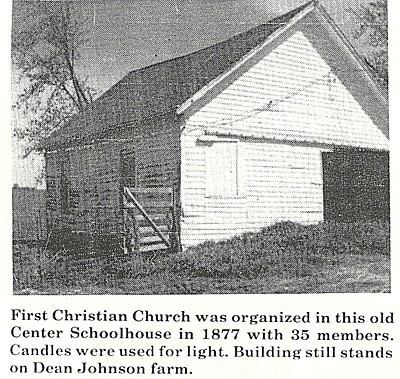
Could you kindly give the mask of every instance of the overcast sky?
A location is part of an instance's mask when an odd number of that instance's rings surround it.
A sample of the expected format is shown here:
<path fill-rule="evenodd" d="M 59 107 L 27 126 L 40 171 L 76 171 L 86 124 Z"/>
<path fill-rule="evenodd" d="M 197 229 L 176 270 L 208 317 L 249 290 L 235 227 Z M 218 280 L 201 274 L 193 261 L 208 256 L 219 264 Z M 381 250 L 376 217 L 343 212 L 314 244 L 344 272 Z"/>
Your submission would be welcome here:
<path fill-rule="evenodd" d="M 305 3 L 305 0 L 90 0 L 82 1 L 76 0 L 76 8 L 79 18 L 86 21 L 89 31 L 89 40 L 82 56 L 80 69 L 91 81 L 100 93 L 106 90 L 124 76 L 129 71 L 200 49 L 258 25 Z M 350 8 L 359 9 L 361 4 L 366 4 L 370 0 L 320 0 L 322 4 L 343 32 L 350 38 L 354 20 L 348 9 Z M 34 177 L 38 167 L 32 160 L 22 161 L 17 158 L 19 147 L 15 142 L 12 147 L 15 151 L 13 162 L 13 182 L 23 186 L 35 186 Z M 27 1 L 14 0 L 13 13 L 13 27 L 16 31 L 24 26 Z"/>

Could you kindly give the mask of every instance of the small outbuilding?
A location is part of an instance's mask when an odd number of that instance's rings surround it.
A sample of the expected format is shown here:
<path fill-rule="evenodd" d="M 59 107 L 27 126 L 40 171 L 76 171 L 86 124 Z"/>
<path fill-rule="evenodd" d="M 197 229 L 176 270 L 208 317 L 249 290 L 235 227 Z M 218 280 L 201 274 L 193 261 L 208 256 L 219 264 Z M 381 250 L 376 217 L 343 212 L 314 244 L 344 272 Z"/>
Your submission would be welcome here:
<path fill-rule="evenodd" d="M 313 0 L 290 12 L 220 43 L 184 56 L 132 71 L 47 140 L 46 155 L 48 230 L 67 230 L 74 234 L 116 240 L 125 252 L 183 248 L 208 240 L 219 240 L 248 231 L 254 231 L 272 223 L 288 220 L 301 223 L 316 223 L 325 220 L 385 219 L 389 217 L 389 166 L 388 97 L 370 70 L 322 7 Z"/>

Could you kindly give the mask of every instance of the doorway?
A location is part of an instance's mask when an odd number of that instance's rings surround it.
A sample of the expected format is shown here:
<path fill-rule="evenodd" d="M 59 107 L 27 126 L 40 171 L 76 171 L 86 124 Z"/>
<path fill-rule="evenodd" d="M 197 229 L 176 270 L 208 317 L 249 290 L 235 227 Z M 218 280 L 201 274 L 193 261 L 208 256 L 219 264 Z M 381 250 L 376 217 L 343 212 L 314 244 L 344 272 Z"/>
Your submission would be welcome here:
<path fill-rule="evenodd" d="M 389 152 L 385 151 L 374 151 L 362 149 L 339 149 L 329 152 L 322 152 L 323 178 L 324 220 L 345 221 L 372 220 L 389 220 L 390 214 L 389 173 Z"/>

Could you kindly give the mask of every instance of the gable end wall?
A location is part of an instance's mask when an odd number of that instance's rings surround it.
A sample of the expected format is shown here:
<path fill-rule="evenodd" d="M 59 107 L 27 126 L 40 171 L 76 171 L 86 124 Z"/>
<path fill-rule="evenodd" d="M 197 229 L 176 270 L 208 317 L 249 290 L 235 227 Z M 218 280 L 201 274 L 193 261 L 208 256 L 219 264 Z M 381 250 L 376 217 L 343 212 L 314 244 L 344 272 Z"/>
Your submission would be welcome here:
<path fill-rule="evenodd" d="M 211 239 L 218 240 L 248 231 L 253 231 L 278 221 L 292 221 L 304 223 L 315 223 L 323 220 L 323 197 L 322 152 L 338 147 L 388 150 L 389 143 L 387 139 L 321 56 L 299 27 L 293 28 L 285 40 L 256 63 L 187 119 L 182 136 L 182 245 L 187 246 Z M 224 140 L 235 140 L 238 144 L 238 182 L 242 189 L 237 196 L 223 197 L 209 197 L 208 192 L 207 147 Z M 220 165 L 222 160 L 216 159 L 215 165 Z M 225 186 L 224 177 L 218 185 Z"/>

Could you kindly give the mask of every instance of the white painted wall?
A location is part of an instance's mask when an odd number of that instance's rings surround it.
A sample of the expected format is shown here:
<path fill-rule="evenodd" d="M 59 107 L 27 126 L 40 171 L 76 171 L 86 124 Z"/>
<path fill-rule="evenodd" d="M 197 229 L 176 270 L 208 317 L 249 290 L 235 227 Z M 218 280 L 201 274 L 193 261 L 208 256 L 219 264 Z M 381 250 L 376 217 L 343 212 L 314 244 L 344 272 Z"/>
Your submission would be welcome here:
<path fill-rule="evenodd" d="M 320 142 L 352 146 L 388 149 L 388 141 L 380 130 L 376 127 L 357 102 L 347 90 L 303 34 L 298 31 L 239 78 L 225 90 L 189 119 L 187 124 L 196 127 L 201 126 L 211 131 L 214 130 L 263 136 L 267 137 L 298 141 Z"/>
<path fill-rule="evenodd" d="M 210 143 L 205 144 L 198 141 L 198 136 L 193 135 L 184 139 L 182 149 L 182 203 L 183 211 L 181 237 L 184 246 L 192 245 L 210 239 L 220 240 L 247 231 L 258 230 L 265 226 L 275 222 L 289 220 L 304 223 L 317 222 L 323 220 L 321 149 L 317 147 L 305 147 L 271 143 L 263 141 L 252 141 L 238 140 L 238 196 L 232 196 L 232 192 L 225 190 L 228 196 L 208 196 L 207 154 Z M 220 186 L 226 189 L 227 183 L 222 175 L 220 180 L 213 183 L 211 187 Z M 218 166 L 221 160 L 216 159 L 214 163 Z"/>
<path fill-rule="evenodd" d="M 388 149 L 389 142 L 376 126 L 303 34 L 299 30 L 256 64 L 206 105 L 187 120 L 182 136 L 182 242 L 184 246 L 193 244 L 209 239 L 221 239 L 250 230 L 255 230 L 277 221 L 288 220 L 306 223 L 321 221 L 323 216 L 322 175 L 321 152 L 326 145 L 348 146 L 381 149 Z M 212 141 L 202 142 L 198 139 L 219 139 L 218 134 L 231 134 L 238 142 L 238 184 L 241 188 L 237 196 L 208 196 L 207 166 L 211 164 L 208 154 L 212 151 Z M 226 186 L 222 174 L 220 183 L 212 184 Z M 214 158 L 217 166 L 224 160 Z M 216 136 L 204 138 L 204 134 Z"/>

